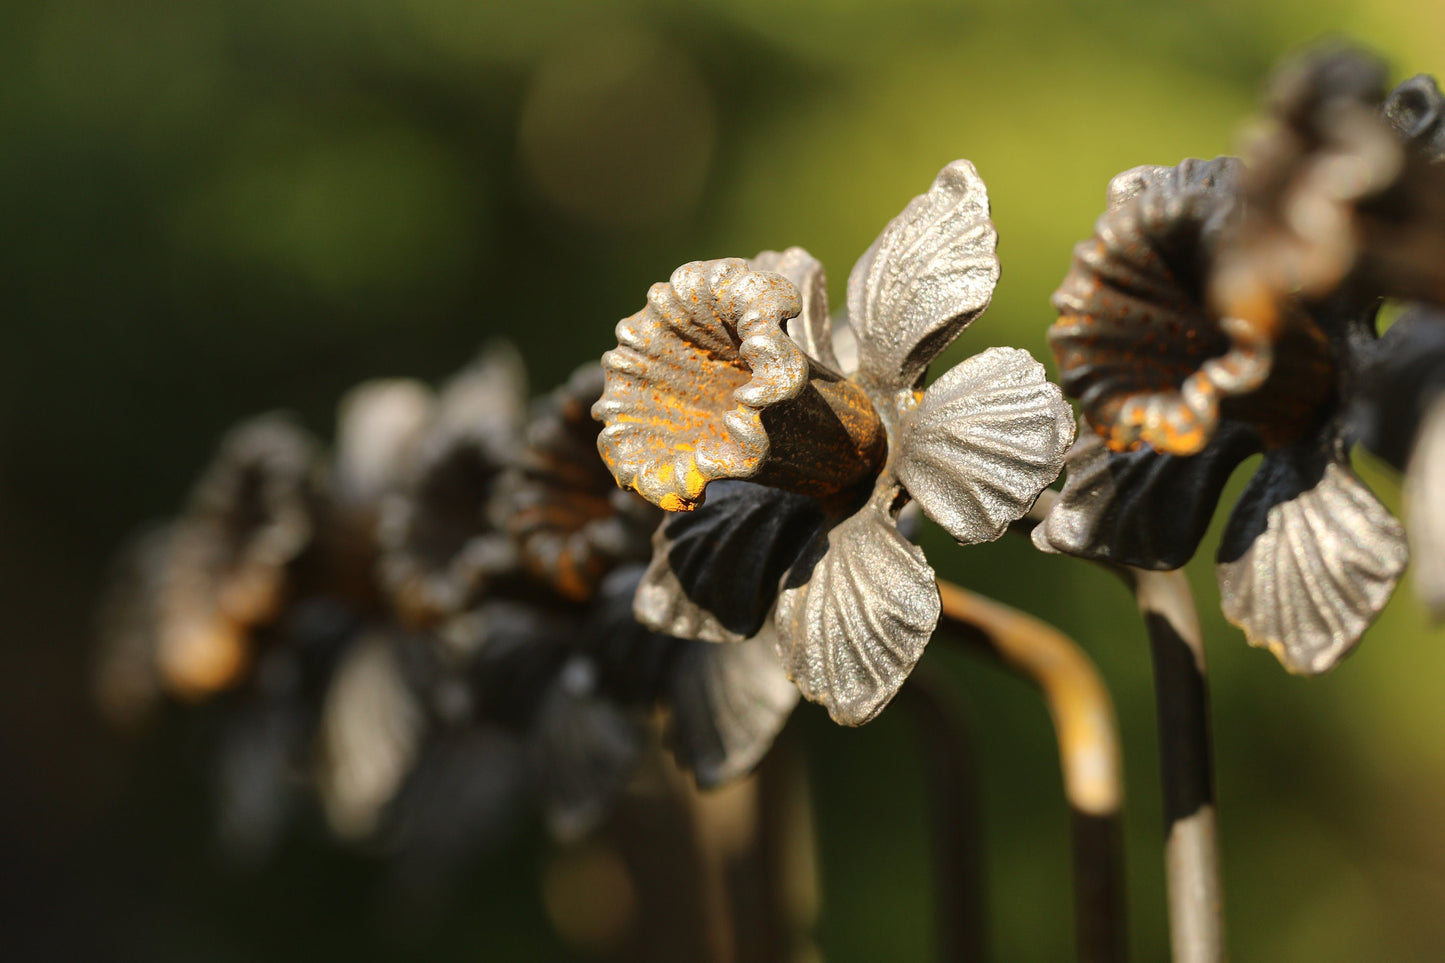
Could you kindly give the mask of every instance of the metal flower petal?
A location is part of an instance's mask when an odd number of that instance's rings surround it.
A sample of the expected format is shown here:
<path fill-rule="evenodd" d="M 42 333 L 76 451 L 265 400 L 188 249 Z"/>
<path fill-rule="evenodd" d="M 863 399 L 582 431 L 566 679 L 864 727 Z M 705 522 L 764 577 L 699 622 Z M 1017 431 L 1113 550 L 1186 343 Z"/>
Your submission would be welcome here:
<path fill-rule="evenodd" d="M 572 601 L 586 601 L 609 570 L 621 561 L 640 561 L 648 556 L 650 532 L 656 527 L 658 511 L 633 493 L 621 492 L 597 453 L 597 438 L 601 427 L 591 416 L 590 407 L 603 394 L 603 371 L 596 363 L 577 369 L 565 384 L 536 405 L 527 425 L 525 445 L 518 462 L 503 484 L 508 529 L 517 543 L 522 563 L 534 577 Z"/>
<path fill-rule="evenodd" d="M 321 772 L 318 782 L 321 798 L 333 831 L 346 838 L 356 839 L 371 835 L 414 764 L 426 727 L 425 713 L 404 676 L 395 651 L 396 640 L 384 634 L 370 634 L 356 643 L 339 667 L 325 699 L 319 736 Z"/>
<path fill-rule="evenodd" d="M 717 482 L 707 503 L 694 512 L 669 516 L 655 532 L 653 557 L 635 595 L 634 613 L 642 624 L 671 636 L 715 642 L 738 642 L 756 634 L 763 626 L 777 595 L 779 581 L 827 520 L 816 499 L 745 482 Z"/>
<path fill-rule="evenodd" d="M 787 324 L 787 331 L 810 358 L 837 373 L 848 373 L 834 351 L 832 323 L 829 314 L 823 265 L 803 248 L 794 246 L 782 252 L 763 251 L 750 260 L 752 270 L 777 273 L 785 277 L 797 287 L 801 301 L 800 313 Z"/>
<path fill-rule="evenodd" d="M 881 423 L 862 390 L 812 361 L 786 333 L 784 323 L 798 316 L 802 303 L 797 288 L 782 275 L 752 270 L 741 258 L 685 264 L 673 273 L 670 283 L 653 285 L 646 308 L 617 324 L 618 347 L 603 356 L 607 388 L 592 413 L 606 424 L 597 446 L 617 481 L 667 510 L 691 510 L 702 502 L 707 483 L 724 478 L 748 479 L 820 496 L 840 491 L 869 476 L 883 457 L 885 444 Z"/>
<path fill-rule="evenodd" d="M 1390 596 L 1409 558 L 1403 528 L 1344 463 L 1317 444 L 1271 451 L 1233 512 L 1221 546 L 1217 570 L 1225 618 L 1244 629 L 1250 644 L 1270 649 L 1291 673 L 1318 674 L 1334 666 L 1355 644 Z"/>
<path fill-rule="evenodd" d="M 785 578 L 776 613 L 780 661 L 806 698 L 824 705 L 835 722 L 853 727 L 870 721 L 888 704 L 916 665 L 936 626 L 942 608 L 937 585 L 921 550 L 903 537 L 885 511 L 893 493 L 883 487 L 866 507 L 816 538 Z"/>
<path fill-rule="evenodd" d="M 1146 447 L 1130 452 L 1110 452 L 1098 434 L 1082 429 L 1066 460 L 1067 475 L 1063 489 L 1044 522 L 1033 529 L 1032 540 L 1040 550 L 1148 569 L 1169 570 L 1180 567 L 1193 556 L 1213 516 L 1221 493 L 1235 467 L 1261 447 L 1253 431 L 1238 423 L 1227 421 L 1220 423 L 1209 445 L 1196 456 L 1164 455 Z"/>
<path fill-rule="evenodd" d="M 969 160 L 956 160 L 942 170 L 927 193 L 916 197 L 888 225 L 852 269 L 848 284 L 848 319 L 859 345 L 859 379 L 882 396 L 918 386 L 929 363 L 989 304 L 999 275 L 996 232 L 990 219 L 987 189 Z"/>
<path fill-rule="evenodd" d="M 1193 455 L 1206 446 L 1222 412 L 1256 422 L 1262 432 L 1285 443 L 1316 423 L 1320 406 L 1334 388 L 1329 342 L 1307 317 L 1294 308 L 1268 330 L 1213 313 L 1205 305 L 1204 288 L 1214 253 L 1236 216 L 1238 162 L 1227 157 L 1206 162 L 1187 159 L 1175 168 L 1143 168 L 1124 172 L 1110 185 L 1111 208 L 1098 220 L 1094 237 L 1076 246 L 1072 268 L 1052 300 L 1061 317 L 1049 332 L 1066 393 L 1079 399 L 1089 422 L 1113 450 L 1129 450 L 1143 443 L 1168 454 Z"/>
<path fill-rule="evenodd" d="M 289 589 L 289 567 L 312 541 L 317 496 L 318 447 L 312 438 L 284 416 L 268 415 L 244 423 L 226 436 L 216 457 L 193 491 L 187 509 L 173 527 L 159 598 L 158 664 L 169 688 L 181 697 L 198 698 L 234 683 L 250 660 L 248 638 L 253 629 L 277 617 Z"/>
<path fill-rule="evenodd" d="M 801 696 L 778 662 L 776 628 L 770 622 L 751 638 L 737 644 L 722 645 L 698 641 L 682 641 L 669 677 L 667 701 L 671 709 L 670 740 L 681 764 L 693 771 L 698 785 L 706 789 L 718 786 L 751 772 L 769 750 Z"/>
<path fill-rule="evenodd" d="M 1384 117 L 1410 147 L 1421 152 L 1430 162 L 1439 163 L 1445 160 L 1445 100 L 1434 77 L 1421 73 L 1401 83 L 1386 98 L 1383 108 Z"/>
<path fill-rule="evenodd" d="M 1058 476 L 1074 434 L 1074 417 L 1059 388 L 1047 380 L 1045 368 L 1022 349 L 992 348 L 969 358 L 939 377 L 926 391 L 917 407 L 904 414 L 895 469 L 900 481 L 927 514 L 963 545 L 995 540 L 1034 504 L 1040 492 Z"/>

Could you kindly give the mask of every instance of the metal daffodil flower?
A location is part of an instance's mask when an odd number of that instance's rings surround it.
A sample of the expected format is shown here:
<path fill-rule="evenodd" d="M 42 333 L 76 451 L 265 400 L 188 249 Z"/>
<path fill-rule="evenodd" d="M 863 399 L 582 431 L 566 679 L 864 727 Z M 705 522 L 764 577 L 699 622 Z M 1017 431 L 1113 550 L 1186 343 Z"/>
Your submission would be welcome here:
<path fill-rule="evenodd" d="M 597 445 L 618 483 L 683 516 L 664 523 L 655 539 L 654 561 L 637 594 L 636 613 L 645 624 L 670 634 L 722 642 L 773 636 L 783 666 L 806 698 L 824 704 L 836 722 L 858 726 L 882 710 L 917 663 L 940 617 L 940 600 L 932 568 L 896 525 L 899 512 L 912 499 L 962 544 L 993 540 L 1024 513 L 1059 472 L 1074 429 L 1069 408 L 1037 362 L 1020 349 L 994 348 L 972 357 L 923 388 L 927 366 L 988 305 L 999 273 L 985 187 L 969 161 L 955 161 L 890 223 L 854 267 L 848 283 L 848 322 L 857 346 L 857 368 L 844 369 L 833 346 L 822 266 L 802 249 L 686 264 L 649 291 L 647 307 L 617 325 L 619 346 L 603 356 L 607 388 L 592 413 L 606 424 Z"/>
<path fill-rule="evenodd" d="M 1392 592 L 1408 558 L 1402 527 L 1351 470 L 1347 456 L 1352 437 L 1346 416 L 1362 365 L 1372 356 L 1378 298 L 1337 297 L 1327 302 L 1286 301 L 1268 339 L 1231 338 L 1230 323 L 1210 309 L 1205 292 L 1221 247 L 1228 244 L 1241 207 L 1237 160 L 1187 161 L 1175 168 L 1138 168 L 1115 177 L 1094 237 L 1076 247 L 1074 266 L 1053 300 L 1062 316 L 1050 332 L 1066 391 L 1078 397 L 1093 431 L 1085 431 L 1071 453 L 1064 493 L 1033 539 L 1040 548 L 1145 568 L 1174 569 L 1193 556 L 1232 469 L 1252 453 L 1265 452 L 1263 462 L 1230 517 L 1220 550 L 1218 572 L 1225 615 L 1293 672 L 1318 673 L 1331 667 L 1352 648 Z"/>

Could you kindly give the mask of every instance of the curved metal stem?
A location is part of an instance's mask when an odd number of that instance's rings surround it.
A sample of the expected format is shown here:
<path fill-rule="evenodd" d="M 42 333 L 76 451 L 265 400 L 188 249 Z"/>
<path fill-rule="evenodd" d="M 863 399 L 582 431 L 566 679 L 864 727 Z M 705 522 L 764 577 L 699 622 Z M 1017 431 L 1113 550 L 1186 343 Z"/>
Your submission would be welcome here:
<path fill-rule="evenodd" d="M 1122 578 L 1134 594 L 1149 636 L 1154 670 L 1162 790 L 1166 831 L 1166 868 L 1172 956 L 1173 963 L 1223 963 L 1227 958 L 1224 936 L 1222 888 L 1215 803 L 1212 744 L 1206 662 L 1201 628 L 1189 583 L 1181 571 L 1154 571 L 1099 563 Z M 1042 521 L 1058 494 L 1047 489 L 1019 527 L 1025 530 Z"/>
<path fill-rule="evenodd" d="M 1048 706 L 1058 741 L 1065 793 L 1073 812 L 1076 931 L 1079 960 L 1094 963 L 1121 961 L 1127 958 L 1127 936 L 1124 921 L 1123 865 L 1119 827 L 1123 789 L 1118 731 L 1110 696 L 1093 663 L 1078 645 L 1049 624 L 940 580 L 943 613 L 942 624 L 957 635 L 980 646 L 1038 686 Z"/>

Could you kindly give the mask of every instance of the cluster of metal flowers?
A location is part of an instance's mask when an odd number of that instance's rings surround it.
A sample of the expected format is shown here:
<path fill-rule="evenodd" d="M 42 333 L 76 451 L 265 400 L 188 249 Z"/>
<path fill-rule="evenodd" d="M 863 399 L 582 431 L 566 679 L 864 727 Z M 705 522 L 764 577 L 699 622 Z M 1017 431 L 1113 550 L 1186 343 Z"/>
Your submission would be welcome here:
<path fill-rule="evenodd" d="M 330 452 L 288 417 L 266 414 L 230 431 L 179 516 L 144 533 L 120 559 L 102 617 L 103 641 L 97 681 L 102 704 L 116 722 L 138 722 L 166 701 L 217 703 L 221 733 L 215 751 L 220 823 L 225 839 L 244 855 L 263 854 L 316 799 L 334 832 L 349 840 L 387 843 L 425 858 L 454 861 L 494 841 L 529 804 L 539 806 L 556 834 L 576 837 L 598 823 L 658 733 L 701 786 L 713 786 L 748 772 L 766 751 L 798 701 L 795 691 L 766 645 L 715 646 L 650 632 L 632 619 L 631 605 L 658 512 L 617 488 L 595 452 L 599 426 L 587 410 L 602 391 L 602 369 L 592 364 L 527 409 L 522 365 L 512 350 L 496 346 L 436 391 L 410 379 L 367 382 L 345 396 Z"/>
<path fill-rule="evenodd" d="M 1042 549 L 1151 569 L 1178 568 L 1195 553 L 1231 474 L 1249 455 L 1264 457 L 1229 517 L 1216 567 L 1225 616 L 1295 673 L 1326 671 L 1351 650 L 1393 592 L 1409 556 L 1405 530 L 1353 472 L 1350 452 L 1358 444 L 1405 474 L 1406 506 L 1418 585 L 1435 612 L 1445 611 L 1445 343 L 1445 103 L 1433 78 L 1417 75 L 1387 94 L 1382 65 L 1354 49 L 1311 52 L 1278 72 L 1266 98 L 1266 113 L 1240 159 L 1187 160 L 1175 167 L 1139 167 L 1114 177 L 1093 237 L 1076 246 L 1072 269 L 1053 298 L 1061 316 L 1049 333 L 1066 391 L 1081 402 L 1083 431 L 1068 460 L 1068 479 L 1059 502 L 1033 538 Z M 1387 303 L 1404 311 L 1382 335 L 1380 319 Z"/>

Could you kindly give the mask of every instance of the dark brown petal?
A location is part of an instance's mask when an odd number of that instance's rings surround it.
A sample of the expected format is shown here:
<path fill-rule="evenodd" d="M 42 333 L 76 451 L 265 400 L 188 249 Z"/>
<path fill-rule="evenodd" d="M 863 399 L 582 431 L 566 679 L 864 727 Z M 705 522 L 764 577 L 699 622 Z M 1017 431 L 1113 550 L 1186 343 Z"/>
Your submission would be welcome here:
<path fill-rule="evenodd" d="M 1324 672 L 1349 653 L 1391 595 L 1409 557 L 1403 528 L 1327 444 L 1304 445 L 1270 452 L 1232 514 L 1221 545 L 1217 572 L 1225 618 L 1244 629 L 1250 644 L 1270 649 L 1289 671 L 1306 675 Z"/>
<path fill-rule="evenodd" d="M 1147 569 L 1168 570 L 1180 567 L 1192 557 L 1213 516 L 1220 494 L 1234 469 L 1261 446 L 1253 432 L 1241 424 L 1222 421 L 1206 449 L 1193 456 L 1164 455 L 1149 448 L 1124 453 L 1110 452 L 1100 437 L 1082 429 L 1066 461 L 1067 476 L 1063 490 L 1044 522 L 1032 531 L 1033 543 L 1042 550 Z"/>
<path fill-rule="evenodd" d="M 602 425 L 591 417 L 590 408 L 603 392 L 603 369 L 593 362 L 576 370 L 567 383 L 535 405 L 526 428 L 525 445 L 516 468 L 509 473 L 504 485 L 508 528 L 518 544 L 522 562 L 533 576 L 570 600 L 583 601 L 591 597 L 605 574 L 619 562 L 645 560 L 650 550 L 650 536 L 659 519 L 657 510 L 632 493 L 620 491 L 598 453 L 597 440 Z"/>
<path fill-rule="evenodd" d="M 783 327 L 802 310 L 798 289 L 781 275 L 755 271 L 739 258 L 686 264 L 675 271 L 670 282 L 651 287 L 646 308 L 617 324 L 618 347 L 603 356 L 607 389 L 592 411 L 605 425 L 597 446 L 617 481 L 669 511 L 690 510 L 702 502 L 707 483 L 724 478 L 747 479 L 820 497 L 845 490 L 870 477 L 883 458 L 886 443 L 879 418 L 860 389 L 811 361 Z"/>
<path fill-rule="evenodd" d="M 159 619 L 158 662 L 169 689 L 184 698 L 199 698 L 236 682 L 249 662 L 251 632 L 276 618 L 289 591 L 290 565 L 312 541 L 317 498 L 318 449 L 312 438 L 284 417 L 270 414 L 243 424 L 226 436 L 216 457 L 192 493 L 187 509 L 174 525 L 158 603 Z"/>

